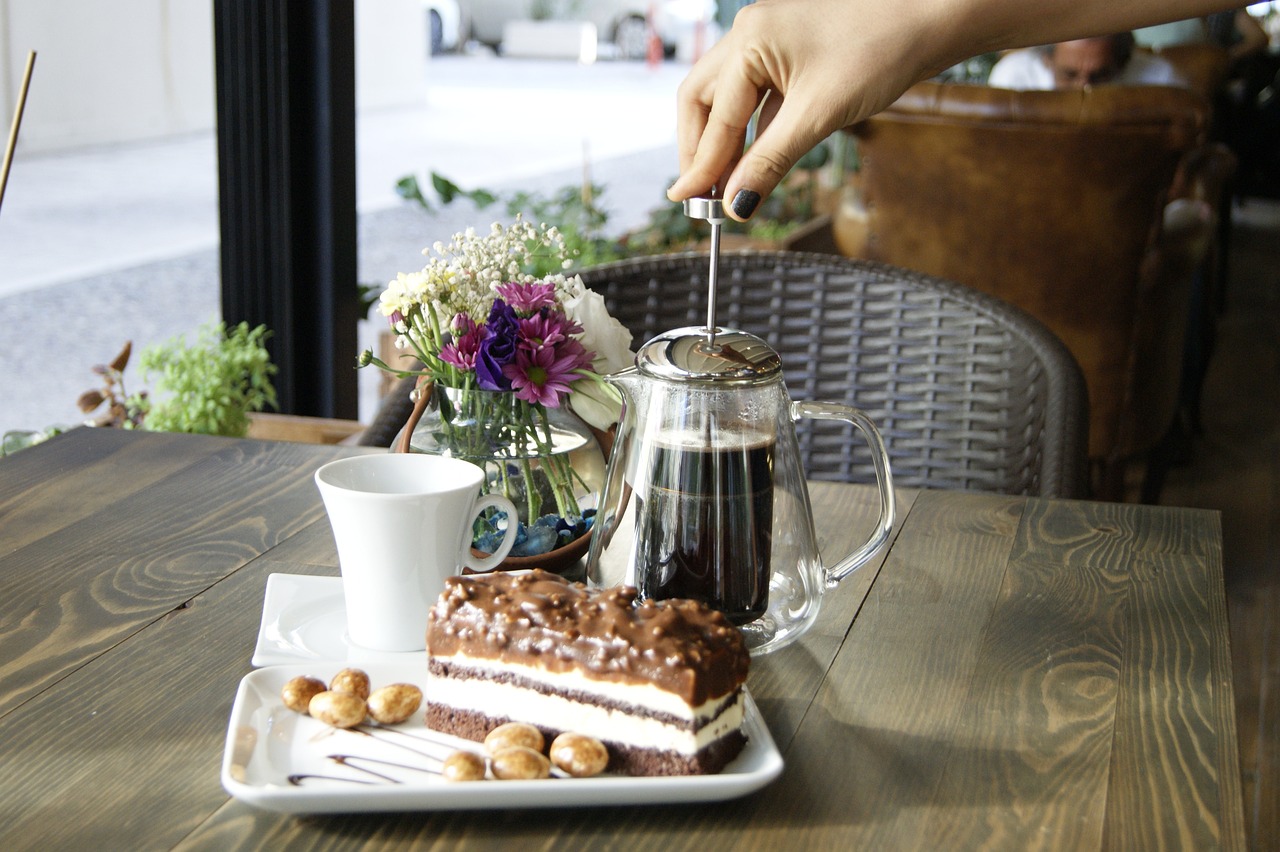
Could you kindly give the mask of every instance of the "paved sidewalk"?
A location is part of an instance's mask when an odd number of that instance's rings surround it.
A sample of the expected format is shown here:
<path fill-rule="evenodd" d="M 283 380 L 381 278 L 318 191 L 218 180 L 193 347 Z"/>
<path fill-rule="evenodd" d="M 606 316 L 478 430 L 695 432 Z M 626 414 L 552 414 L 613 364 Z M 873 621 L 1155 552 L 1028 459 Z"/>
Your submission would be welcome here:
<path fill-rule="evenodd" d="M 90 368 L 112 358 L 126 339 L 138 348 L 193 331 L 218 315 L 216 146 L 211 133 L 138 144 L 15 158 L 0 222 L 0 431 L 77 422 L 76 397 L 97 382 Z M 464 201 L 431 215 L 396 198 L 393 183 L 404 174 L 439 171 L 465 187 L 549 191 L 582 181 L 584 152 L 594 181 L 604 184 L 611 231 L 621 232 L 645 221 L 648 211 L 664 203 L 663 190 L 675 175 L 674 90 L 687 68 L 669 63 L 653 70 L 641 63 L 603 63 L 586 67 L 560 62 L 524 62 L 477 57 L 433 59 L 427 102 L 420 108 L 361 113 L 358 128 L 359 280 L 380 283 L 422 264 L 421 248 L 469 226 L 486 227 L 501 211 L 476 212 Z M 373 374 L 362 376 L 362 417 L 371 414 Z M 374 334 L 371 326 L 360 331 L 365 344 Z M 141 378 L 129 375 L 130 385 L 142 387 Z"/>

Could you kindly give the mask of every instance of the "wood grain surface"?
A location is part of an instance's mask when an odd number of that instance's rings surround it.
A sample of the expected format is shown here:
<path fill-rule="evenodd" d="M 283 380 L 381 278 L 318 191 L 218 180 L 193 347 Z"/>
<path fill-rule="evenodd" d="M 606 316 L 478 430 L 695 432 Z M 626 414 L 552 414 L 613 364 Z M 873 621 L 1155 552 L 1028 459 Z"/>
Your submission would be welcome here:
<path fill-rule="evenodd" d="M 0 841 L 6 849 L 453 848 L 515 843 L 534 848 L 716 849 L 982 848 L 1015 849 L 1244 848 L 1219 523 L 1215 512 L 941 492 L 903 493 L 900 520 L 889 548 L 826 596 L 819 620 L 800 642 L 754 662 L 749 685 L 787 762 L 783 777 L 754 796 L 710 805 L 294 817 L 261 811 L 229 798 L 219 784 L 219 763 L 235 686 L 249 669 L 269 573 L 335 574 L 338 561 L 311 473 L 322 463 L 354 449 L 80 429 L 0 462 L 0 767 Z M 868 489 L 825 483 L 812 487 L 819 534 L 829 557 L 844 552 L 874 520 L 874 497 Z"/>

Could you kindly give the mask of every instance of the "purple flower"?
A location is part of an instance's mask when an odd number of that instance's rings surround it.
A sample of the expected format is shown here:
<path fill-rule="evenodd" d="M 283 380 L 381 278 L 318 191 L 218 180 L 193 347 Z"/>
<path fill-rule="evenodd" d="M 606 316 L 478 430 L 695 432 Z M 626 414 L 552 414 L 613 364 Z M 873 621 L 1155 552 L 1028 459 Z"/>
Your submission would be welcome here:
<path fill-rule="evenodd" d="M 501 299 L 496 299 L 484 328 L 485 336 L 478 349 L 475 366 L 479 388 L 487 390 L 510 390 L 512 386 L 510 378 L 504 373 L 504 369 L 515 360 L 519 339 L 519 320 L 514 310 Z"/>
<path fill-rule="evenodd" d="M 574 372 L 581 365 L 580 355 L 576 353 L 560 354 L 549 348 L 534 350 L 520 349 L 513 362 L 505 366 L 504 371 L 517 398 L 531 403 L 542 404 L 550 408 L 558 408 L 563 397 L 569 393 L 570 385 L 577 377 Z"/>
<path fill-rule="evenodd" d="M 522 317 L 532 316 L 544 308 L 555 307 L 555 296 L 554 285 L 549 283 L 513 283 L 500 284 L 496 289 L 498 295 Z"/>

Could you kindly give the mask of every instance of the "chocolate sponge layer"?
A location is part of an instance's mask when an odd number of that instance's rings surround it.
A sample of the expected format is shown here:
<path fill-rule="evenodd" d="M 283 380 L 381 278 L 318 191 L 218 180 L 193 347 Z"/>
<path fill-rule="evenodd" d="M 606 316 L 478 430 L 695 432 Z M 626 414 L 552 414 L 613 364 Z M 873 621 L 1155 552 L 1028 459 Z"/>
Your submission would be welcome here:
<path fill-rule="evenodd" d="M 741 730 L 735 730 L 691 756 L 668 750 L 639 748 L 629 744 L 605 741 L 610 755 L 608 771 L 637 776 L 667 776 L 717 774 L 740 753 L 747 741 Z M 426 723 L 429 728 L 476 741 L 483 741 L 486 735 L 499 725 L 513 720 L 509 718 L 492 717 L 477 712 L 461 710 L 427 702 Z M 562 731 L 540 727 L 549 742 Z"/>

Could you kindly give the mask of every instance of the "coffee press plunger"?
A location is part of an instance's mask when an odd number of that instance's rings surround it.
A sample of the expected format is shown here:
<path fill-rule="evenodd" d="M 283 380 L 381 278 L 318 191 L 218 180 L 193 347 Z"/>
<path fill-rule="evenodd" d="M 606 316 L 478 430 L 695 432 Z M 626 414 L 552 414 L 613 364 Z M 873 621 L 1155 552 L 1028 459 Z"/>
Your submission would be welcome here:
<path fill-rule="evenodd" d="M 714 338 L 717 330 L 716 313 L 721 227 L 726 220 L 724 213 L 722 199 L 713 196 L 709 197 L 698 197 L 684 200 L 683 205 L 685 215 L 691 218 L 708 221 L 711 227 L 708 282 L 707 319 L 706 331 L 709 345 L 714 347 Z"/>
<path fill-rule="evenodd" d="M 685 214 L 711 223 L 706 326 L 676 329 L 659 335 L 640 348 L 634 367 L 606 377 L 624 396 L 623 410 L 610 460 L 587 563 L 588 580 L 596 586 L 634 585 L 643 599 L 692 598 L 718 609 L 741 628 L 752 653 L 763 653 L 789 643 L 813 622 L 824 590 L 868 560 L 887 539 L 896 513 L 887 454 L 877 429 L 861 411 L 833 403 L 792 402 L 785 391 L 780 355 L 758 336 L 717 326 L 716 313 L 721 226 L 726 220 L 721 199 L 713 196 L 685 201 Z M 794 424 L 800 418 L 844 420 L 854 425 L 870 445 L 880 493 L 880 515 L 868 540 L 832 567 L 822 566 Z"/>

